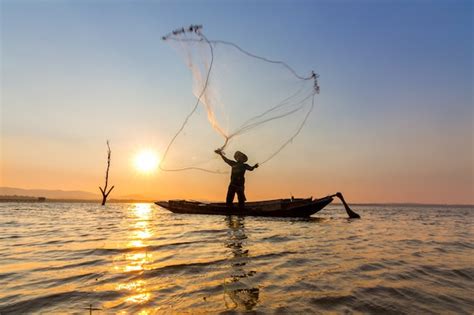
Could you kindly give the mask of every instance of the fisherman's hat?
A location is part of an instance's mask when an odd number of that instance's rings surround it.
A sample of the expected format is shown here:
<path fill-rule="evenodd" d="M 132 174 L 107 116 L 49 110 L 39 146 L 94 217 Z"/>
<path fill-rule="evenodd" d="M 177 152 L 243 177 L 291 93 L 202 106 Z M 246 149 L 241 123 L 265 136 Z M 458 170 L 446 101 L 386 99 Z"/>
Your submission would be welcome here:
<path fill-rule="evenodd" d="M 236 161 L 244 163 L 248 161 L 248 157 L 243 153 L 239 151 L 236 151 L 234 155 L 234 157 Z"/>

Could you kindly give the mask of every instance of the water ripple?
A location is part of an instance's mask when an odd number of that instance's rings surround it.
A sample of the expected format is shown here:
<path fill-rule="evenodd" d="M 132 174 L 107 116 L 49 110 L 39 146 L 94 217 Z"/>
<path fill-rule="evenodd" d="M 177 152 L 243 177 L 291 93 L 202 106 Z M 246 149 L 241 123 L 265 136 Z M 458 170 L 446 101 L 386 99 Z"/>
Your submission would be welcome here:
<path fill-rule="evenodd" d="M 103 207 L 94 204 L 40 203 L 34 204 L 0 204 L 0 314 L 47 313 L 88 313 L 90 307 L 104 313 L 204 313 L 239 314 L 245 312 L 285 314 L 367 313 L 382 314 L 418 313 L 429 314 L 449 313 L 474 314 L 474 268 L 471 261 L 474 256 L 472 208 L 387 206 L 361 207 L 356 210 L 363 215 L 363 220 L 348 220 L 341 206 L 330 206 L 315 218 L 299 219 L 178 215 L 149 204 L 113 204 Z"/>

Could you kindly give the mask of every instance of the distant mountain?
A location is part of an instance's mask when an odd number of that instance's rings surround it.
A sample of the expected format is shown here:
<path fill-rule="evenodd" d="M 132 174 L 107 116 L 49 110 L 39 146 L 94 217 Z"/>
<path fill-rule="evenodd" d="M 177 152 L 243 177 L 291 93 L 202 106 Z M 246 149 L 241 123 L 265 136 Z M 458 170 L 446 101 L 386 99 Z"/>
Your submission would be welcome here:
<path fill-rule="evenodd" d="M 83 191 L 52 190 L 42 189 L 25 189 L 9 187 L 0 187 L 0 196 L 22 196 L 26 198 L 29 197 L 44 197 L 48 199 L 76 200 L 101 200 L 102 196 L 99 194 Z M 136 200 L 144 201 L 149 199 L 137 194 L 133 194 L 121 196 L 116 196 L 112 193 L 109 198 L 109 200 L 127 200 L 131 201 Z"/>
<path fill-rule="evenodd" d="M 97 200 L 101 198 L 100 194 L 95 194 L 90 192 L 80 191 L 71 191 L 57 190 L 35 189 L 26 189 L 7 187 L 0 187 L 0 195 L 7 196 L 15 196 L 13 195 L 22 196 L 41 197 L 45 197 L 49 199 L 69 199 L 92 200 Z"/>

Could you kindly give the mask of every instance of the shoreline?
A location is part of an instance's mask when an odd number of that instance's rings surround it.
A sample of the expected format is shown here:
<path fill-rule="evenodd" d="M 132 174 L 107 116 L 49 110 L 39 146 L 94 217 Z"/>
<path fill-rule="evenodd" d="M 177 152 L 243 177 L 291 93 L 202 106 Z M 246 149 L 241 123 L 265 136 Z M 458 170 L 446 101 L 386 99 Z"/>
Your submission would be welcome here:
<path fill-rule="evenodd" d="M 9 198 L 1 199 L 2 196 L 0 196 L 0 203 L 100 203 L 99 199 L 94 200 L 90 199 L 48 199 L 40 200 L 35 197 L 21 199 Z M 474 208 L 474 204 L 445 204 L 423 203 L 389 203 L 351 203 L 351 205 L 356 206 L 383 206 L 416 207 L 447 207 L 470 208 Z M 140 199 L 112 199 L 107 201 L 107 203 L 115 203 L 119 204 L 124 203 L 154 203 L 158 200 Z M 332 205 L 342 205 L 342 203 L 338 202 L 333 202 Z M 206 203 L 211 202 L 220 202 L 218 201 L 202 201 Z"/>

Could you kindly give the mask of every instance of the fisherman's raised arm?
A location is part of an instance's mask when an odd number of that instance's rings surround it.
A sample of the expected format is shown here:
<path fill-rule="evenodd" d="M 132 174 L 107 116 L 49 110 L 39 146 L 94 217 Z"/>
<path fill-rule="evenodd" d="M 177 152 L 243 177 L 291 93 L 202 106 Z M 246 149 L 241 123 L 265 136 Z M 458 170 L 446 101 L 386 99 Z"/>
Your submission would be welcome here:
<path fill-rule="evenodd" d="M 221 151 L 223 150 L 218 149 L 217 148 L 214 152 L 221 156 L 221 157 L 228 165 L 233 166 L 237 163 L 236 162 L 225 157 L 223 152 Z"/>

